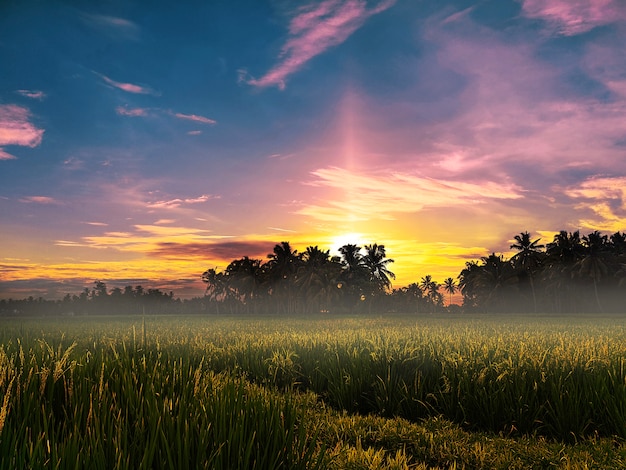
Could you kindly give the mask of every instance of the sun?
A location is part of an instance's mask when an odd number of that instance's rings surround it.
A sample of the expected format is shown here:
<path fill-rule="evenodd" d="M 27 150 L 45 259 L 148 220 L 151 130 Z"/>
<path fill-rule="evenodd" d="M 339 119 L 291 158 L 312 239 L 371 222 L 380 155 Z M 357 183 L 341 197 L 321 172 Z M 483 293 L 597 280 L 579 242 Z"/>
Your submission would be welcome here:
<path fill-rule="evenodd" d="M 363 238 L 363 234 L 353 232 L 351 233 L 347 233 L 335 236 L 330 238 L 330 255 L 339 255 L 339 248 L 345 245 L 350 244 L 354 244 L 362 247 L 369 242 Z"/>

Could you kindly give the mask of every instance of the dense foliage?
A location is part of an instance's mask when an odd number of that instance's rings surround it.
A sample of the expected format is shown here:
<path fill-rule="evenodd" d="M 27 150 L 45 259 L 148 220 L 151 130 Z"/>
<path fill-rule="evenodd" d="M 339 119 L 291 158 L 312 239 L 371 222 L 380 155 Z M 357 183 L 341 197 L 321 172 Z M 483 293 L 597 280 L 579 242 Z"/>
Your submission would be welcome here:
<path fill-rule="evenodd" d="M 286 314 L 337 311 L 360 311 L 385 308 L 385 298 L 391 286 L 391 280 L 396 277 L 387 266 L 394 261 L 386 257 L 385 246 L 377 244 L 367 245 L 363 249 L 357 245 L 349 244 L 340 248 L 341 257 L 331 256 L 329 250 L 323 250 L 316 246 L 307 247 L 303 254 L 293 250 L 287 241 L 276 245 L 267 262 L 246 257 L 232 261 L 222 273 L 212 268 L 203 273 L 202 279 L 207 285 L 206 294 L 209 307 L 217 312 L 272 313 Z"/>
<path fill-rule="evenodd" d="M 328 250 L 324 251 L 314 246 L 299 254 L 286 241 L 277 246 L 267 262 L 246 257 L 232 261 L 223 273 L 210 268 L 201 277 L 207 285 L 208 308 L 218 311 L 255 313 L 262 312 L 306 313 L 323 311 L 356 312 L 386 311 L 431 313 L 451 309 L 452 295 L 461 291 L 464 311 L 499 312 L 600 312 L 623 311 L 626 300 L 626 234 L 618 231 L 610 236 L 595 231 L 581 237 L 579 232 L 568 233 L 562 230 L 546 245 L 539 244 L 540 239 L 533 240 L 527 231 L 515 236 L 510 248 L 517 252 L 509 259 L 495 253 L 467 263 L 456 280 L 449 278 L 440 284 L 427 274 L 420 281 L 398 289 L 391 289 L 391 280 L 395 277 L 388 267 L 393 260 L 386 258 L 384 245 L 373 244 L 362 247 L 350 244 L 339 248 L 340 257 L 331 257 Z M 444 309 L 447 294 L 448 307 Z"/>
<path fill-rule="evenodd" d="M 510 247 L 518 252 L 509 260 L 493 253 L 477 262 L 468 262 L 459 276 L 459 284 L 463 297 L 463 305 L 466 310 L 478 310 L 494 312 L 514 311 L 519 312 L 599 312 L 608 311 L 623 312 L 626 304 L 626 234 L 618 231 L 610 236 L 595 231 L 581 237 L 578 231 L 571 233 L 562 231 L 554 236 L 553 241 L 544 246 L 539 244 L 540 239 L 532 240 L 528 231 L 515 236 L 515 242 Z"/>

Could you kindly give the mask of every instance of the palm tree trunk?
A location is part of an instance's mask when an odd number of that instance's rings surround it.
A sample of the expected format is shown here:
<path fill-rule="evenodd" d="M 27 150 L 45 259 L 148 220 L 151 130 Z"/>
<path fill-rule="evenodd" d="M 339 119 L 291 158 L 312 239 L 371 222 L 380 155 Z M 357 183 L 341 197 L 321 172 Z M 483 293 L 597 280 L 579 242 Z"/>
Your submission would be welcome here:
<path fill-rule="evenodd" d="M 600 312 L 603 312 L 603 309 L 600 300 L 597 287 L 597 282 L 595 276 L 593 278 L 594 291 L 597 304 L 598 307 Z"/>

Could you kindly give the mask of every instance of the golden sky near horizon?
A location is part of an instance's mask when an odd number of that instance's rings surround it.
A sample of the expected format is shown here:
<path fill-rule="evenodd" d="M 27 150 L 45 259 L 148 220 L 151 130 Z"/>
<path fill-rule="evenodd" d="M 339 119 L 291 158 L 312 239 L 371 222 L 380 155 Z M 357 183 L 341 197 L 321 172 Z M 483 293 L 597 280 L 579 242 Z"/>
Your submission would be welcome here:
<path fill-rule="evenodd" d="M 310 244 L 334 251 L 344 243 L 384 243 L 399 288 L 429 275 L 439 282 L 457 276 L 466 263 L 494 252 L 508 255 L 512 237 L 526 230 L 546 244 L 557 230 L 619 232 L 626 229 L 626 5 L 617 0 L 505 0 L 497 2 L 444 1 L 431 4 L 406 0 L 326 0 L 306 2 L 296 7 L 278 2 L 257 2 L 247 7 L 202 2 L 149 9 L 132 0 L 123 4 L 79 6 L 18 3 L 0 6 L 0 63 L 12 65 L 0 78 L 0 298 L 55 297 L 78 292 L 101 279 L 111 287 L 142 284 L 187 297 L 202 295 L 201 275 L 207 268 L 224 269 L 231 260 L 245 256 L 265 259 L 277 242 L 288 241 L 301 252 Z"/>

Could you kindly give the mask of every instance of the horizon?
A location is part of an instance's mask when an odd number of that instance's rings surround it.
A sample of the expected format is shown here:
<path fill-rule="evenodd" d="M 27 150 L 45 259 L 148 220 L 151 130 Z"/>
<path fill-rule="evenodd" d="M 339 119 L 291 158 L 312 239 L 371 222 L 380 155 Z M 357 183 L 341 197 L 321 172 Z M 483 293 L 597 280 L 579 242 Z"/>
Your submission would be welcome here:
<path fill-rule="evenodd" d="M 265 260 L 275 244 L 288 240 L 297 251 L 316 245 L 332 254 L 343 244 L 384 244 L 396 275 L 393 287 L 403 287 L 429 274 L 439 282 L 458 275 L 466 263 L 496 252 L 510 258 L 512 237 L 526 230 L 547 244 L 558 230 L 611 233 L 626 230 L 626 32 L 626 4 L 617 0 L 525 0 L 417 2 L 406 0 L 326 0 L 305 2 L 296 8 L 283 1 L 208 4 L 194 0 L 180 4 L 128 1 L 78 7 L 69 1 L 38 2 L 28 0 L 0 5 L 0 63 L 9 64 L 0 76 L 0 298 L 63 297 L 103 280 L 109 287 L 140 284 L 188 298 L 204 294 L 201 275 L 207 268 L 225 269 L 231 260 L 244 256 Z"/>

